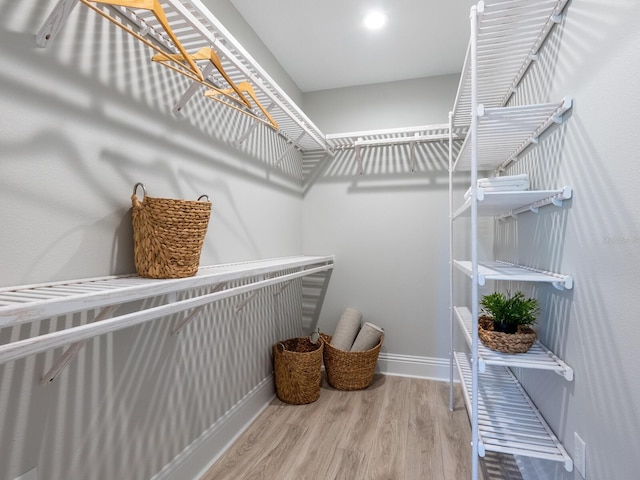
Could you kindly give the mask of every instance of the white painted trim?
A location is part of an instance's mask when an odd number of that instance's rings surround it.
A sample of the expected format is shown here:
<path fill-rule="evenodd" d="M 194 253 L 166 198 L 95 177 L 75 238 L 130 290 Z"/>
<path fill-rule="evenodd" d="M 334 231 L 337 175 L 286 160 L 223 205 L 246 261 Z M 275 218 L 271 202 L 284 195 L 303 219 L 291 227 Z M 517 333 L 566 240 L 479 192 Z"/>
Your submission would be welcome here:
<path fill-rule="evenodd" d="M 183 480 L 187 478 L 199 479 L 206 471 L 246 429 L 269 404 L 275 395 L 275 390 L 273 374 L 264 379 L 237 403 L 222 417 L 213 424 L 156 474 L 150 480 Z"/>
<path fill-rule="evenodd" d="M 441 381 L 449 381 L 449 360 L 444 358 L 427 357 L 385 353 L 380 353 L 377 368 L 382 373 L 388 375 L 412 377 L 430 379 Z"/>

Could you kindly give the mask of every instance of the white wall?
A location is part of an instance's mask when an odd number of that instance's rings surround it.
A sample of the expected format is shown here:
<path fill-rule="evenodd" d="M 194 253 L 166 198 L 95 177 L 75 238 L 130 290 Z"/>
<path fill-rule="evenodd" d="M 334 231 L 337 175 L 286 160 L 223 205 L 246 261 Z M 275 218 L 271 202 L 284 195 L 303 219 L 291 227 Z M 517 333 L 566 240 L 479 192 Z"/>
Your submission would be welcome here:
<path fill-rule="evenodd" d="M 326 134 L 446 123 L 448 122 L 448 113 L 452 107 L 459 78 L 458 74 L 439 76 L 379 84 L 375 84 L 305 93 L 303 97 L 303 108 L 312 121 Z"/>
<path fill-rule="evenodd" d="M 57 1 L 0 1 L 0 189 L 0 286 L 14 285 L 133 272 L 130 208 L 133 183 L 142 180 L 151 196 L 195 199 L 203 192 L 211 197 L 214 208 L 200 263 L 207 264 L 302 254 L 302 210 L 301 181 L 289 157 L 279 169 L 268 165 L 285 147 L 280 138 L 261 128 L 238 149 L 232 145 L 247 121 L 198 96 L 187 107 L 187 119 L 177 120 L 170 109 L 189 84 L 150 60 L 151 51 L 79 4 L 58 38 L 46 49 L 36 47 L 34 36 Z M 61 353 L 61 349 L 0 365 L 0 480 L 11 480 L 37 466 L 40 479 L 55 480 L 83 479 L 150 478 L 225 418 L 225 414 L 271 374 L 270 347 L 273 341 L 298 334 L 301 314 L 301 284 L 286 291 L 288 300 L 273 300 L 267 292 L 238 313 L 232 300 L 208 307 L 180 336 L 170 336 L 177 317 L 95 338 L 51 386 L 40 387 L 39 378 Z M 91 320 L 94 311 L 0 330 L 0 344 Z M 216 453 L 211 449 L 208 458 L 188 463 L 181 474 L 193 478 Z M 227 1 L 214 3 L 234 19 L 232 8 Z M 246 25 L 238 24 L 246 40 L 251 32 Z"/>
<path fill-rule="evenodd" d="M 638 157 L 640 103 L 637 89 L 640 72 L 640 31 L 636 22 L 640 15 L 640 4 L 631 0 L 615 2 L 574 0 L 569 7 L 565 21 L 554 33 L 513 102 L 557 101 L 567 94 L 576 101 L 567 122 L 555 131 L 516 165 L 513 171 L 529 171 L 536 187 L 574 187 L 574 198 L 561 209 L 547 208 L 537 215 L 522 215 L 517 223 L 497 224 L 495 237 L 518 247 L 508 252 L 524 263 L 572 275 L 576 281 L 573 291 L 559 292 L 550 287 L 531 289 L 543 302 L 543 311 L 537 329 L 543 341 L 560 355 L 575 370 L 575 381 L 568 383 L 554 374 L 522 371 L 521 376 L 526 388 L 570 453 L 574 455 L 574 431 L 586 442 L 586 479 L 629 479 L 638 477 L 640 442 L 640 375 L 637 366 L 640 362 L 637 287 L 640 281 L 640 218 L 637 193 L 640 180 Z M 578 479 L 579 475 L 549 462 L 525 462 L 527 478 Z"/>
<path fill-rule="evenodd" d="M 330 251 L 336 255 L 336 264 L 319 325 L 324 332 L 332 333 L 343 309 L 350 306 L 361 310 L 365 319 L 386 328 L 386 338 L 383 353 L 443 359 L 448 355 L 448 328 L 444 320 L 448 314 L 448 196 L 447 143 L 420 147 L 416 156 L 417 171 L 410 174 L 408 145 L 370 149 L 364 153 L 365 175 L 359 175 L 353 151 L 342 152 L 328 163 L 304 196 L 304 253 Z M 458 84 L 458 75 L 305 94 L 304 108 L 312 120 L 328 133 L 446 123 Z"/>

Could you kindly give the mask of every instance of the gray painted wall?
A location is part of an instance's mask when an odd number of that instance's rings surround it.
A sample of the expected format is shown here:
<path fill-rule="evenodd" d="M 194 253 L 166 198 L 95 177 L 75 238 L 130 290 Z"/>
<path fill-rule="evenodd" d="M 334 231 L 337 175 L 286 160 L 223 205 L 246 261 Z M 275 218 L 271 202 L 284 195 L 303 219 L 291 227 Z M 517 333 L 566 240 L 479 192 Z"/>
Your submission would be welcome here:
<path fill-rule="evenodd" d="M 446 142 L 418 148 L 416 158 L 417 172 L 410 173 L 408 146 L 370 148 L 364 154 L 365 175 L 359 174 L 353 150 L 340 153 L 329 162 L 305 195 L 303 216 L 305 253 L 328 250 L 336 255 L 336 264 L 320 322 L 320 329 L 332 333 L 342 311 L 349 306 L 359 309 L 366 320 L 384 327 L 387 333 L 382 352 L 425 357 L 446 358 L 448 354 L 448 327 L 443 321 L 448 313 L 448 148 Z M 327 133 L 448 123 L 448 110 L 453 105 L 459 77 L 452 75 L 441 77 L 305 94 L 304 111 Z"/>
<path fill-rule="evenodd" d="M 14 285 L 133 272 L 130 207 L 133 183 L 143 181 L 151 196 L 196 199 L 202 192 L 210 195 L 214 209 L 200 262 L 207 264 L 302 254 L 302 213 L 301 180 L 288 157 L 283 169 L 270 167 L 264 160 L 277 158 L 286 145 L 261 127 L 239 150 L 231 144 L 244 123 L 213 103 L 197 98 L 187 106 L 187 118 L 176 119 L 170 109 L 188 83 L 149 61 L 150 51 L 79 4 L 60 36 L 46 49 L 37 48 L 33 38 L 56 1 L 0 1 L 0 233 L 0 286 Z M 177 316 L 95 338 L 53 384 L 41 388 L 39 378 L 63 351 L 59 349 L 0 365 L 0 480 L 11 480 L 37 466 L 40 480 L 151 478 L 224 417 L 228 411 L 271 374 L 270 347 L 275 340 L 299 335 L 302 302 L 300 281 L 275 300 L 269 288 L 238 313 L 233 299 L 208 306 L 178 337 L 171 335 Z M 94 311 L 0 330 L 0 344 L 90 321 Z M 192 479 L 207 463 L 190 463 L 180 473 Z M 232 13 L 229 2 L 216 2 L 216 6 Z M 239 25 L 244 42 L 251 30 Z M 154 306 L 165 300 L 160 298 L 147 301 Z M 117 314 L 136 308 L 127 304 Z"/>
<path fill-rule="evenodd" d="M 570 453 L 574 453 L 574 431 L 586 442 L 586 479 L 632 479 L 638 476 L 640 441 L 640 376 L 637 366 L 640 361 L 637 286 L 640 282 L 640 217 L 638 211 L 638 149 L 640 117 L 640 102 L 637 91 L 640 68 L 640 31 L 637 24 L 640 8 L 637 2 L 629 0 L 615 3 L 574 0 L 569 7 L 565 21 L 554 33 L 513 102 L 556 101 L 568 94 L 576 100 L 568 121 L 514 166 L 513 171 L 529 171 L 536 187 L 574 187 L 574 198 L 561 209 L 548 208 L 535 215 L 524 215 L 516 222 L 496 223 L 497 250 L 524 263 L 572 275 L 576 281 L 573 291 L 560 292 L 548 287 L 530 288 L 543 303 L 543 311 L 537 329 L 543 341 L 575 369 L 575 382 L 568 383 L 556 375 L 537 372 L 520 372 L 524 385 Z M 524 462 L 527 478 L 578 479 L 579 475 L 548 462 Z"/>

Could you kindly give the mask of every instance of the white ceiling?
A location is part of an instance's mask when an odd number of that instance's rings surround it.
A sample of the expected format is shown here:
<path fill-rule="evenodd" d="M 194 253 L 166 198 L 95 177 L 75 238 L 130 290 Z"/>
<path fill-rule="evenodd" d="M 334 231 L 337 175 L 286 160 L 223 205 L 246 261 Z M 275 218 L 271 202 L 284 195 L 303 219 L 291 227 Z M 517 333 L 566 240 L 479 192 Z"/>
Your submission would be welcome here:
<path fill-rule="evenodd" d="M 304 92 L 457 73 L 461 71 L 469 35 L 469 8 L 476 0 L 230 0 L 299 87 Z M 389 18 L 386 27 L 378 31 L 366 31 L 360 21 L 368 11 L 376 8 L 383 9 Z"/>

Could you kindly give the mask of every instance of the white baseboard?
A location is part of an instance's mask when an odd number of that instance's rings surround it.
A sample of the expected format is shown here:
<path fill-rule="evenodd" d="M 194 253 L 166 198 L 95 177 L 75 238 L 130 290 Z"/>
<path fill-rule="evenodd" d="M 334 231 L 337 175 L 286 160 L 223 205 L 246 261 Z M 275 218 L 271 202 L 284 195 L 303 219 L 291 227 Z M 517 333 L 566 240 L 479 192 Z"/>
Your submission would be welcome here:
<path fill-rule="evenodd" d="M 221 418 L 212 425 L 159 472 L 150 480 L 183 480 L 188 478 L 199 479 L 206 471 L 242 433 L 268 405 L 275 396 L 275 390 L 273 374 L 263 380 L 235 405 Z"/>
<path fill-rule="evenodd" d="M 199 479 L 206 471 L 224 452 L 269 404 L 275 395 L 274 379 L 272 375 L 263 380 L 219 420 L 213 424 L 150 480 L 183 480 L 188 478 Z M 449 377 L 449 363 L 448 359 L 381 353 L 378 360 L 377 371 L 382 374 L 448 381 Z"/>
<path fill-rule="evenodd" d="M 389 375 L 413 377 L 445 381 L 449 381 L 449 360 L 445 358 L 439 358 L 415 356 L 385 353 L 380 353 L 377 368 L 381 373 Z M 457 378 L 457 373 L 454 368 L 454 378 Z"/>

